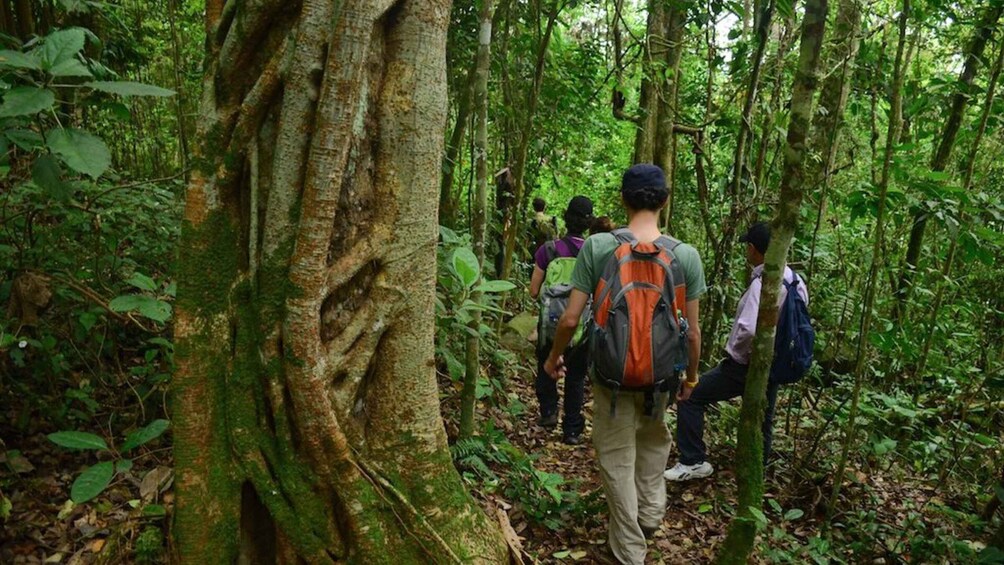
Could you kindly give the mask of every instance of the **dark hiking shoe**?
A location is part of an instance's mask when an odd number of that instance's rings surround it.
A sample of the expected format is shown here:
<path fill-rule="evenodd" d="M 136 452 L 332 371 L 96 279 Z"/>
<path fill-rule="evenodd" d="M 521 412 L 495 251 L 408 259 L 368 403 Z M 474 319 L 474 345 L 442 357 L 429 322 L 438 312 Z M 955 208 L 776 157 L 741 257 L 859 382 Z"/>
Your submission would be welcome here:
<path fill-rule="evenodd" d="M 558 422 L 558 414 L 552 414 L 550 415 L 542 415 L 538 420 L 538 425 L 548 430 L 553 429 L 557 426 Z"/>
<path fill-rule="evenodd" d="M 648 527 L 640 525 L 641 529 L 646 540 L 652 540 L 659 531 L 659 527 Z"/>
<path fill-rule="evenodd" d="M 563 443 L 567 445 L 575 446 L 579 445 L 583 442 L 582 438 L 580 434 L 566 434 L 563 438 Z"/>

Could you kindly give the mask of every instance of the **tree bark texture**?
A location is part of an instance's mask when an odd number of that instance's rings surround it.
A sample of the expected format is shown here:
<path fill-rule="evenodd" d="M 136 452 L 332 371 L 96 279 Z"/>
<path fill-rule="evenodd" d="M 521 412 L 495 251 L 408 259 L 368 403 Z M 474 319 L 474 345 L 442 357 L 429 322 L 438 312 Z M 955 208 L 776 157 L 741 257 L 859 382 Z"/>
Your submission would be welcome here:
<path fill-rule="evenodd" d="M 471 222 L 474 252 L 481 267 L 481 273 L 485 272 L 485 248 L 487 221 L 487 202 L 488 164 L 487 160 L 488 138 L 488 82 L 491 60 L 491 46 L 494 11 L 494 0 L 482 0 L 480 15 L 479 44 L 477 55 L 474 85 L 475 131 L 474 163 L 476 171 L 476 191 Z M 466 337 L 466 358 L 465 377 L 462 398 L 462 415 L 460 429 L 461 438 L 473 436 L 477 381 L 480 375 L 480 333 L 482 318 L 480 310 L 476 310 L 469 325 L 471 332 Z M 476 304 L 481 302 L 481 293 L 476 291 L 473 299 Z"/>
<path fill-rule="evenodd" d="M 983 14 L 964 53 L 965 63 L 959 77 L 956 91 L 952 98 L 951 108 L 938 145 L 931 162 L 931 169 L 936 172 L 946 171 L 967 108 L 971 97 L 969 90 L 979 69 L 983 64 L 983 54 L 987 43 L 993 34 L 1004 9 L 1004 5 L 998 2 L 990 2 Z M 895 294 L 896 302 L 893 318 L 898 321 L 906 314 L 909 292 L 921 253 L 928 217 L 927 210 L 920 209 L 915 211 L 905 259 L 905 265 L 899 279 Z"/>
<path fill-rule="evenodd" d="M 777 213 L 772 223 L 772 238 L 765 257 L 761 298 L 750 368 L 747 378 L 741 409 L 736 458 L 738 493 L 737 515 L 730 526 L 717 562 L 725 564 L 745 564 L 753 548 L 757 526 L 750 509 L 762 507 L 764 489 L 764 462 L 762 424 L 765 412 L 768 378 L 773 357 L 775 332 L 777 323 L 779 292 L 790 246 L 800 217 L 800 210 L 807 188 L 804 163 L 806 143 L 812 117 L 813 103 L 818 81 L 817 75 L 828 10 L 827 0 L 806 0 L 803 20 L 798 65 L 791 101 L 791 109 Z"/>
<path fill-rule="evenodd" d="M 498 563 L 506 560 L 505 542 L 466 492 L 453 467 L 439 410 L 433 351 L 436 203 L 445 121 L 445 47 L 449 0 L 255 0 L 207 4 L 208 55 L 182 233 L 176 327 L 178 368 L 174 383 L 176 498 L 172 548 L 181 563 Z"/>
<path fill-rule="evenodd" d="M 878 187 L 878 203 L 869 273 L 865 283 L 854 369 L 854 383 L 848 417 L 844 430 L 843 444 L 833 479 L 833 486 L 827 512 L 831 517 L 838 502 L 851 446 L 856 434 L 856 418 L 858 413 L 861 388 L 864 377 L 868 338 L 873 317 L 873 312 L 884 238 L 888 190 L 892 172 L 892 163 L 896 146 L 902 131 L 902 96 L 905 74 L 905 54 L 907 39 L 907 25 L 911 12 L 911 0 L 903 0 L 899 19 L 898 40 L 895 58 L 893 83 L 890 95 L 890 107 L 885 147 Z"/>

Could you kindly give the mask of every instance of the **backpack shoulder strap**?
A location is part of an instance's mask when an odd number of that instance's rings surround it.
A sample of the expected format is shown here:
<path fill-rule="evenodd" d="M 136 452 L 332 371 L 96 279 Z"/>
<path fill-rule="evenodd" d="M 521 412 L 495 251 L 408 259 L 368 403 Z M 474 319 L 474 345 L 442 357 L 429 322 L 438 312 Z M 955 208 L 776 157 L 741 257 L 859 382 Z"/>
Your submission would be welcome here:
<path fill-rule="evenodd" d="M 555 240 L 548 240 L 544 245 L 546 256 L 549 263 L 555 259 L 556 259 L 558 255 Z"/>
<path fill-rule="evenodd" d="M 634 235 L 629 229 L 625 228 L 618 228 L 611 232 L 611 233 L 616 239 L 619 244 L 629 243 L 633 244 L 638 240 Z"/>

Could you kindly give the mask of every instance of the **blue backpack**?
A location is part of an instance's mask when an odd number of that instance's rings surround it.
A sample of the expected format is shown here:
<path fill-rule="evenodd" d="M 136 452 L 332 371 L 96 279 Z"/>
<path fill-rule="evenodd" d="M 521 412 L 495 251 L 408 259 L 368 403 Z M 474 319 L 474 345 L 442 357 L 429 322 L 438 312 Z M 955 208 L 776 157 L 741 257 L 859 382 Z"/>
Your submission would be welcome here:
<path fill-rule="evenodd" d="M 798 292 L 798 285 L 805 283 L 794 272 L 792 283 L 783 282 L 787 295 L 781 306 L 776 332 L 773 363 L 770 374 L 770 382 L 774 384 L 792 384 L 804 378 L 812 364 L 815 336 L 807 306 Z"/>

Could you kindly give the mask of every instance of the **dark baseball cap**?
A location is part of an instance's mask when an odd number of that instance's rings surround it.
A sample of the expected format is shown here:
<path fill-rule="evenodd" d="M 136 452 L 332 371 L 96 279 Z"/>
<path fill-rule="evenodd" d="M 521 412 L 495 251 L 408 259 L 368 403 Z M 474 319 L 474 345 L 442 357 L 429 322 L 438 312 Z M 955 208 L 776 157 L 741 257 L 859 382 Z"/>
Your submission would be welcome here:
<path fill-rule="evenodd" d="M 587 218 L 591 218 L 594 210 L 592 200 L 585 196 L 579 195 L 572 198 L 569 202 L 566 211 L 581 217 Z"/>
<path fill-rule="evenodd" d="M 621 188 L 622 192 L 645 188 L 660 188 L 665 189 L 667 185 L 663 171 L 660 167 L 650 164 L 636 164 L 628 169 L 623 175 Z"/>
<path fill-rule="evenodd" d="M 761 253 L 766 253 L 768 247 L 770 242 L 771 232 L 769 223 L 765 222 L 757 222 L 749 227 L 746 233 L 739 238 L 739 242 L 749 243 Z"/>

